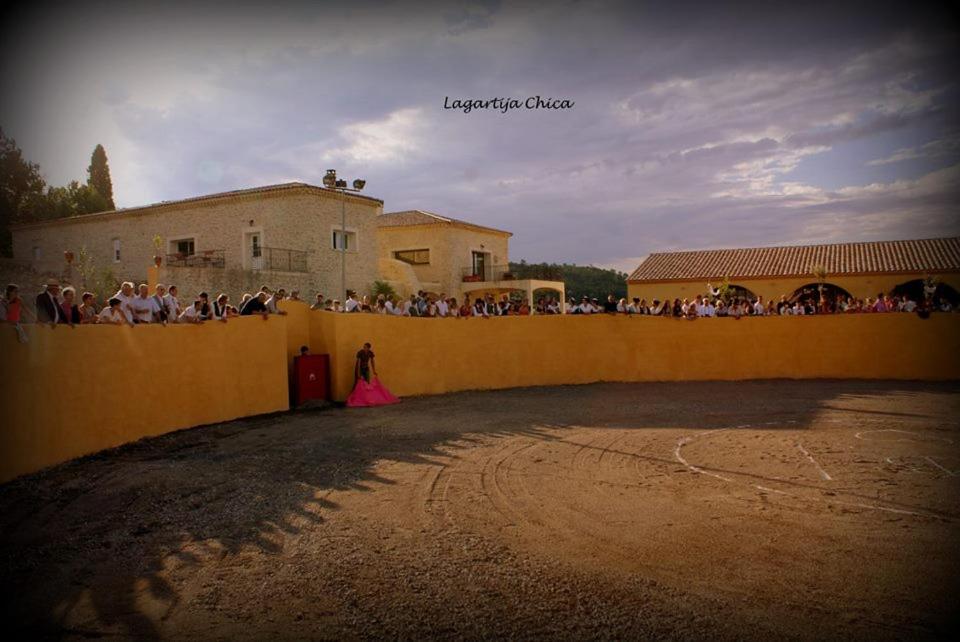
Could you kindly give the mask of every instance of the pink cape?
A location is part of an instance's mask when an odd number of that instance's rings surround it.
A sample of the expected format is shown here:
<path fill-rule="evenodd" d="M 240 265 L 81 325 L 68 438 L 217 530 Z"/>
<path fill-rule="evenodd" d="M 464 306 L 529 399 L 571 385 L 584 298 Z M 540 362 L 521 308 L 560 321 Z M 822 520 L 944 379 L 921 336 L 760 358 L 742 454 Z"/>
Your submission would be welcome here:
<path fill-rule="evenodd" d="M 367 383 L 363 378 L 359 378 L 352 393 L 347 397 L 346 404 L 349 407 L 364 407 L 385 405 L 399 403 L 400 399 L 396 397 L 380 383 L 378 378 L 373 378 L 371 382 Z"/>

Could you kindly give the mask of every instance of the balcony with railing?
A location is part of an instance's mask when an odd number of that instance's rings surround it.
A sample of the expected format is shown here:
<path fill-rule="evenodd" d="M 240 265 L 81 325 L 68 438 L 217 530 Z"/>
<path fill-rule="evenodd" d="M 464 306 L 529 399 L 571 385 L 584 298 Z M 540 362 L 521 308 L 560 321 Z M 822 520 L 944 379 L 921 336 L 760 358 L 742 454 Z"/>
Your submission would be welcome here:
<path fill-rule="evenodd" d="M 192 254 L 182 253 L 167 254 L 166 263 L 168 267 L 209 267 L 221 269 L 225 267 L 225 250 L 221 249 L 203 250 Z"/>
<path fill-rule="evenodd" d="M 514 280 L 514 276 L 510 271 L 509 265 L 486 265 L 482 266 L 463 267 L 461 271 L 462 275 L 462 281 L 466 283 Z"/>
<path fill-rule="evenodd" d="M 307 251 L 289 249 L 265 247 L 260 247 L 255 249 L 250 259 L 250 269 L 258 271 L 307 272 Z"/>

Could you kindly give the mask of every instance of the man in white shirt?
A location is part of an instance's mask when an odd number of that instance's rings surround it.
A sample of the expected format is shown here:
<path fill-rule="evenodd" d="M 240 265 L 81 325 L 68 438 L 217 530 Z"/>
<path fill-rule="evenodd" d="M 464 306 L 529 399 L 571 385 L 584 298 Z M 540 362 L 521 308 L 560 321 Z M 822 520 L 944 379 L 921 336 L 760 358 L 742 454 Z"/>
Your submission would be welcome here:
<path fill-rule="evenodd" d="M 179 323 L 202 323 L 203 321 L 201 313 L 201 308 L 202 304 L 199 299 L 194 301 L 194 303 L 186 308 L 180 315 L 178 319 Z"/>
<path fill-rule="evenodd" d="M 109 300 L 108 305 L 101 310 L 98 316 L 98 322 L 103 324 L 126 325 L 133 325 L 132 321 L 122 309 L 120 300 L 114 297 Z"/>
<path fill-rule="evenodd" d="M 157 305 L 158 312 L 155 318 L 155 322 L 166 322 L 168 317 L 166 302 L 164 298 L 166 294 L 166 290 L 165 286 L 157 283 L 154 295 L 152 297 Z"/>
<path fill-rule="evenodd" d="M 160 311 L 159 306 L 155 300 L 148 295 L 148 286 L 140 283 L 138 296 L 132 298 L 128 305 L 134 318 L 134 322 L 146 324 L 154 322 L 154 316 L 159 314 Z"/>
<path fill-rule="evenodd" d="M 907 295 L 903 303 L 902 308 L 904 312 L 914 312 L 916 309 L 916 303 L 910 299 Z"/>
<path fill-rule="evenodd" d="M 179 316 L 181 312 L 177 295 L 177 286 L 171 285 L 168 289 L 167 293 L 162 297 L 167 314 L 167 318 L 168 322 L 177 322 Z"/>
<path fill-rule="evenodd" d="M 587 296 L 583 296 L 580 303 L 578 307 L 580 314 L 586 314 L 584 315 L 592 314 L 594 311 L 590 301 Z"/>
<path fill-rule="evenodd" d="M 700 316 L 711 317 L 715 317 L 716 309 L 714 305 L 711 301 L 705 299 L 703 306 L 703 314 Z"/>
<path fill-rule="evenodd" d="M 758 296 L 753 306 L 754 314 L 758 316 L 763 316 L 765 313 L 765 308 L 762 301 L 762 296 Z"/>
<path fill-rule="evenodd" d="M 705 312 L 704 308 L 705 304 L 702 295 L 697 294 L 693 303 L 692 304 L 695 308 L 698 317 L 705 316 Z"/>
<path fill-rule="evenodd" d="M 798 300 L 794 305 L 792 311 L 792 315 L 805 315 L 804 305 Z"/>
<path fill-rule="evenodd" d="M 360 312 L 360 304 L 356 297 L 356 292 L 351 291 L 348 295 L 345 305 L 345 312 L 349 313 L 356 312 Z"/>
<path fill-rule="evenodd" d="M 437 309 L 437 316 L 442 317 L 448 316 L 449 312 L 449 305 L 445 293 L 441 293 L 436 305 Z"/>
<path fill-rule="evenodd" d="M 119 299 L 121 303 L 121 308 L 126 316 L 132 320 L 135 316 L 130 305 L 136 296 L 133 283 L 128 281 L 129 282 L 123 282 L 119 291 L 112 297 Z"/>

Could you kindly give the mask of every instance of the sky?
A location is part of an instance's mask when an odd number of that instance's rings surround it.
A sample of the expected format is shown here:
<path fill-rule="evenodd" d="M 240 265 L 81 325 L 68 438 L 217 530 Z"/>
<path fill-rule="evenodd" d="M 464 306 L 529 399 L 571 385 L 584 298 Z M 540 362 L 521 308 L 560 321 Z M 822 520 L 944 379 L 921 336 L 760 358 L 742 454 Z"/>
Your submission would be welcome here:
<path fill-rule="evenodd" d="M 92 149 L 100 142 L 108 154 L 118 208 L 289 181 L 319 184 L 326 169 L 367 181 L 365 193 L 383 200 L 385 211 L 420 209 L 512 231 L 510 259 L 591 264 L 630 272 L 648 253 L 674 250 L 920 238 L 960 234 L 960 124 L 957 83 L 947 64 L 958 59 L 957 9 L 924 9 L 923 3 L 497 2 L 241 2 L 8 2 L 2 17 L 0 125 L 53 185 L 84 178 Z M 573 102 L 570 109 L 444 109 L 446 100 L 526 99 L 533 96 Z"/>

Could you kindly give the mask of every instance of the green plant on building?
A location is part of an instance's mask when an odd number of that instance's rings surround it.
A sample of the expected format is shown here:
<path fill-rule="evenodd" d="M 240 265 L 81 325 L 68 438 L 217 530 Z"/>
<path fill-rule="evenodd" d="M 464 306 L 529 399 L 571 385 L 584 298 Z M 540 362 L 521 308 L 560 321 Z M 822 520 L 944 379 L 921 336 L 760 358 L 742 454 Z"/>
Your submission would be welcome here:
<path fill-rule="evenodd" d="M 376 300 L 378 296 L 382 294 L 387 299 L 397 296 L 395 289 L 387 282 L 379 280 L 375 280 L 370 287 L 370 291 L 371 299 Z"/>
<path fill-rule="evenodd" d="M 822 292 L 824 289 L 824 285 L 828 275 L 826 268 L 822 265 L 816 265 L 811 268 L 811 274 L 816 280 L 818 288 L 818 291 Z"/>
<path fill-rule="evenodd" d="M 81 289 L 91 292 L 96 296 L 99 305 L 104 305 L 108 297 L 112 296 L 119 288 L 119 282 L 114 273 L 109 267 L 99 269 L 93 258 L 84 246 L 80 248 L 75 266 L 80 276 Z"/>

